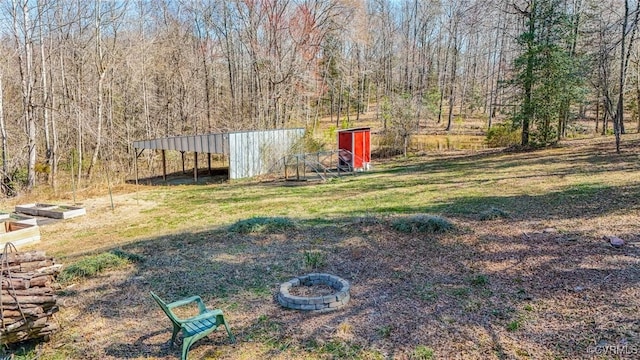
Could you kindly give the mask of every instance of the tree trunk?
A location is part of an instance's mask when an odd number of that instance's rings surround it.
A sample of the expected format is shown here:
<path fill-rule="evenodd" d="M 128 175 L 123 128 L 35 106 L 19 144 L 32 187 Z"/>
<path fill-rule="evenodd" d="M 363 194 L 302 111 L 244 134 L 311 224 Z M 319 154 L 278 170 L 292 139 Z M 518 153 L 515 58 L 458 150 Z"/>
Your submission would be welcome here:
<path fill-rule="evenodd" d="M 101 147 L 102 137 L 102 123 L 104 103 L 104 81 L 106 73 L 102 44 L 101 29 L 101 0 L 96 0 L 95 4 L 96 8 L 95 28 L 96 34 L 96 51 L 97 61 L 96 65 L 98 74 L 97 93 L 97 112 L 96 117 L 97 122 L 95 147 L 92 155 L 90 164 L 87 171 L 87 177 L 91 179 L 93 169 L 97 161 Z"/>
<path fill-rule="evenodd" d="M 37 157 L 36 146 L 37 142 L 36 121 L 34 113 L 33 92 L 35 81 L 35 77 L 33 71 L 33 47 L 32 30 L 30 16 L 29 2 L 25 0 L 18 6 L 17 0 L 12 0 L 12 16 L 15 42 L 19 64 L 21 78 L 22 102 L 23 116 L 27 138 L 27 189 L 32 189 L 35 185 L 36 181 L 35 170 L 35 165 Z M 22 14 L 22 21 L 19 25 L 18 15 Z M 23 8 L 18 12 L 19 6 Z"/>
<path fill-rule="evenodd" d="M 77 162 L 77 180 L 76 187 L 79 187 L 82 178 L 83 162 L 83 134 L 82 119 L 80 111 L 76 108 L 76 116 L 77 136 L 76 140 Z"/>
<path fill-rule="evenodd" d="M 638 62 L 636 69 L 636 112 L 637 128 L 637 132 L 640 133 L 640 62 Z"/>
<path fill-rule="evenodd" d="M 457 36 L 454 36 L 452 67 L 451 72 L 450 86 L 449 97 L 449 105 L 448 120 L 447 124 L 446 131 L 450 131 L 452 126 L 453 111 L 455 100 L 456 81 L 458 56 Z M 457 23 L 456 28 L 455 32 L 457 32 Z"/>
<path fill-rule="evenodd" d="M 2 145 L 2 173 L 0 177 L 0 181 L 4 182 L 4 181 L 8 175 L 8 164 L 7 141 L 7 135 L 4 118 L 3 93 L 3 74 L 4 73 L 0 72 L 0 133 Z"/>
<path fill-rule="evenodd" d="M 202 63 L 204 74 L 205 99 L 205 105 L 207 125 L 207 132 L 211 133 L 212 129 L 211 118 L 211 111 L 210 80 L 210 76 L 207 62 L 206 60 L 208 57 L 204 49 L 205 45 L 202 45 L 203 49 L 202 59 Z M 207 38 L 204 40 L 208 40 L 208 36 Z"/>
<path fill-rule="evenodd" d="M 444 100 L 445 90 L 445 84 L 447 76 L 447 70 L 448 66 L 449 58 L 448 59 L 451 44 L 449 42 L 446 49 L 444 63 L 444 67 L 443 71 L 441 75 L 440 90 L 440 96 L 438 110 L 438 115 L 437 124 L 440 124 L 442 119 L 442 112 Z"/>
<path fill-rule="evenodd" d="M 608 130 L 609 122 L 609 114 L 612 112 L 610 106 L 611 106 L 608 100 L 609 98 L 608 91 L 609 90 L 605 91 L 605 100 L 603 106 L 603 113 L 602 128 L 601 135 L 606 135 Z"/>
<path fill-rule="evenodd" d="M 231 99 L 230 103 L 231 107 L 230 115 L 233 120 L 236 116 L 236 110 L 237 106 L 236 101 L 236 88 L 235 83 L 236 79 L 233 63 L 234 65 L 235 60 L 233 54 L 234 53 L 231 39 L 229 19 L 228 20 L 229 15 L 227 6 L 226 1 L 223 7 L 224 12 L 223 17 L 223 21 L 225 42 L 225 46 L 227 61 L 227 66 Z"/>
<path fill-rule="evenodd" d="M 532 8 L 528 14 L 528 28 L 530 36 L 528 36 L 527 43 L 527 62 L 525 72 L 525 77 L 523 82 L 524 94 L 522 124 L 522 138 L 521 145 L 526 147 L 529 143 L 529 130 L 530 122 L 533 117 L 534 111 L 532 103 L 532 93 L 534 80 L 533 77 L 533 72 L 535 63 L 535 59 L 533 54 L 534 40 L 534 36 L 536 28 L 536 20 L 535 16 L 537 3 L 533 1 Z"/>
<path fill-rule="evenodd" d="M 621 39 L 621 49 L 620 70 L 618 102 L 616 112 L 614 119 L 614 132 L 616 139 L 616 152 L 620 154 L 620 137 L 624 132 L 624 88 L 627 70 L 633 44 L 640 14 L 640 2 L 636 7 L 635 11 L 635 16 L 631 24 L 631 30 L 630 34 L 627 34 L 627 30 L 629 23 L 630 10 L 629 5 L 629 0 L 625 0 L 625 13 L 622 26 Z M 628 51 L 626 42 L 627 36 L 629 36 Z"/>
<path fill-rule="evenodd" d="M 343 82 L 341 79 L 340 84 L 340 89 L 338 93 L 337 107 L 336 124 L 337 128 L 340 128 L 340 125 L 341 119 L 340 119 L 342 107 L 342 100 L 343 86 Z"/>
<path fill-rule="evenodd" d="M 497 70 L 492 70 L 496 72 L 495 80 L 491 77 L 491 91 L 489 94 L 489 123 L 488 128 L 491 128 L 492 122 L 496 115 L 500 85 L 502 73 L 502 64 L 504 53 L 506 25 L 506 19 L 504 22 L 502 15 L 505 11 L 501 11 L 498 20 L 498 31 L 496 37 L 495 45 L 498 46 L 498 39 L 500 43 L 497 60 Z"/>
<path fill-rule="evenodd" d="M 51 133 L 50 166 L 50 184 L 55 193 L 56 192 L 57 184 L 58 161 L 57 157 L 58 143 L 58 138 L 56 117 L 53 111 L 50 118 Z M 52 90 L 51 95 L 51 100 L 50 102 L 52 109 L 55 109 L 56 104 L 54 94 Z M 53 76 L 51 85 L 53 89 L 53 87 Z"/>
<path fill-rule="evenodd" d="M 51 170 L 50 172 L 53 160 L 53 151 L 50 131 L 49 96 L 49 89 L 47 85 L 47 64 L 45 54 L 45 43 L 43 35 L 43 20 L 41 14 L 38 28 L 40 45 L 40 53 L 42 98 L 42 103 L 41 103 L 44 128 L 45 141 L 46 161 L 49 167 L 49 171 L 46 175 L 47 177 L 47 181 L 51 183 L 52 179 Z M 42 14 L 42 5 L 40 0 L 38 0 L 37 5 L 38 11 Z"/>
<path fill-rule="evenodd" d="M 409 136 L 405 134 L 404 136 L 403 134 L 403 154 L 405 158 L 407 157 L 408 149 L 409 140 Z"/>
<path fill-rule="evenodd" d="M 598 86 L 596 89 L 596 100 L 595 119 L 595 131 L 596 135 L 598 133 L 599 123 L 600 103 L 600 89 Z"/>

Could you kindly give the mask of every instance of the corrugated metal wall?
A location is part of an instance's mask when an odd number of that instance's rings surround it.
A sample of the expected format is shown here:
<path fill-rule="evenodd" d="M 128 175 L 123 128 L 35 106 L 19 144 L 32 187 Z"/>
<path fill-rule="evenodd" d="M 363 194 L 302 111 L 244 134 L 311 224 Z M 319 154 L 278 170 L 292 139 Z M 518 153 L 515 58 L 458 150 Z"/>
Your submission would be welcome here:
<path fill-rule="evenodd" d="M 229 154 L 229 175 L 230 179 L 235 179 L 251 177 L 267 173 L 279 160 L 290 153 L 292 148 L 304 135 L 304 129 L 282 129 L 278 130 L 255 131 L 230 133 L 228 134 Z"/>

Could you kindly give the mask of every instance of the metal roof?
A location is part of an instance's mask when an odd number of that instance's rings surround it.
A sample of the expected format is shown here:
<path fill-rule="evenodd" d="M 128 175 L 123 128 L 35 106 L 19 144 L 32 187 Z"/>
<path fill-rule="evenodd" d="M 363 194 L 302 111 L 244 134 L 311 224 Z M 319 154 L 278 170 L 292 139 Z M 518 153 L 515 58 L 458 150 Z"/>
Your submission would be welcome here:
<path fill-rule="evenodd" d="M 133 141 L 133 147 L 137 149 L 148 149 L 171 150 L 190 152 L 207 153 L 228 154 L 228 133 L 214 133 L 212 134 L 181 136 L 163 138 L 147 140 Z"/>
<path fill-rule="evenodd" d="M 346 129 L 338 130 L 338 132 L 346 132 L 363 131 L 367 131 L 371 129 L 370 127 L 358 127 L 354 128 L 350 128 Z"/>

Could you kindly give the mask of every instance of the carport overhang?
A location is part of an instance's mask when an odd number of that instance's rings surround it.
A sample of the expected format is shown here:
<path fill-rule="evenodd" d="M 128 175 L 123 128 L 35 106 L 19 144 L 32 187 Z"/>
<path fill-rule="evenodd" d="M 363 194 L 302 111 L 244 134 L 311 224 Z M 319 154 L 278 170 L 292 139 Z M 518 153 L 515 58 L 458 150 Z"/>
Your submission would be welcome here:
<path fill-rule="evenodd" d="M 166 157 L 166 150 L 180 151 L 181 155 L 183 172 L 185 172 L 185 160 L 184 156 L 185 152 L 194 152 L 194 182 L 198 181 L 198 153 L 206 153 L 208 160 L 208 168 L 211 173 L 211 154 L 221 154 L 227 156 L 229 155 L 228 137 L 228 133 L 213 133 L 209 134 L 169 137 L 146 140 L 134 141 L 133 146 L 135 154 L 135 180 L 137 185 L 139 181 L 137 160 L 146 149 L 161 151 L 163 175 L 163 182 L 167 180 Z"/>

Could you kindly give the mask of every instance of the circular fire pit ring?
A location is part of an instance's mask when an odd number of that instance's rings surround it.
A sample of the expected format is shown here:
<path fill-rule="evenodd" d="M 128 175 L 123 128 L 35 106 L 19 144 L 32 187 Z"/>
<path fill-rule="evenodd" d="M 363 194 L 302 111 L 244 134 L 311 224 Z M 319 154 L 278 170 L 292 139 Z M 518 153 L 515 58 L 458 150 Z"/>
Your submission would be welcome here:
<path fill-rule="evenodd" d="M 312 273 L 307 275 L 296 277 L 280 285 L 277 301 L 283 307 L 297 310 L 310 311 L 326 311 L 338 309 L 346 305 L 350 299 L 350 284 L 345 280 L 339 277 L 333 275 L 320 273 Z M 294 287 L 301 286 L 313 286 L 315 285 L 326 285 L 332 288 L 335 292 L 329 295 L 311 297 L 295 296 L 290 294 L 290 290 Z"/>

